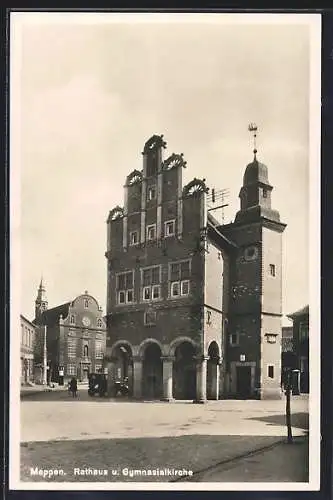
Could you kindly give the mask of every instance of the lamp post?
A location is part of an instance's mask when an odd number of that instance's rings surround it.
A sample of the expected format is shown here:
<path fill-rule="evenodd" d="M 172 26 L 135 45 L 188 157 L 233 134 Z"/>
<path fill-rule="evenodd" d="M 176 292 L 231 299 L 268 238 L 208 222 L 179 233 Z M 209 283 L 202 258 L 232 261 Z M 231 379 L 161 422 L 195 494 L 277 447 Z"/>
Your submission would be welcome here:
<path fill-rule="evenodd" d="M 43 359 L 43 385 L 47 385 L 47 327 L 45 324 L 44 329 L 44 340 Z"/>
<path fill-rule="evenodd" d="M 287 375 L 286 386 L 286 392 L 285 390 L 286 398 L 286 414 L 287 436 L 287 440 L 288 444 L 292 444 L 293 442 L 292 430 L 291 423 L 291 414 L 290 403 L 291 395 L 292 377 L 292 373 L 291 369 L 288 369 Z"/>

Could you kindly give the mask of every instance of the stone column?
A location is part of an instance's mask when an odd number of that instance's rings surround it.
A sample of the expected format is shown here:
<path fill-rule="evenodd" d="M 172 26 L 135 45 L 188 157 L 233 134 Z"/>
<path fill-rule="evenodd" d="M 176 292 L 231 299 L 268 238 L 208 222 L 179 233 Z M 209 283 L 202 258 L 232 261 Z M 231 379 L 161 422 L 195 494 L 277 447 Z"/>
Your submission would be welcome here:
<path fill-rule="evenodd" d="M 115 363 L 116 359 L 113 357 L 108 357 L 107 360 L 106 364 L 107 368 L 107 391 L 108 397 L 110 397 L 114 396 L 114 388 L 115 368 Z M 81 368 L 82 370 L 82 365 Z"/>
<path fill-rule="evenodd" d="M 207 400 L 207 393 L 206 395 L 207 389 L 207 361 L 209 358 L 205 356 L 200 356 L 197 358 L 196 375 L 196 399 L 192 402 L 197 403 L 205 403 Z"/>
<path fill-rule="evenodd" d="M 220 364 L 219 360 L 214 360 L 211 367 L 212 371 L 212 384 L 211 391 L 212 399 L 217 400 L 219 399 L 219 386 Z"/>
<path fill-rule="evenodd" d="M 163 365 L 163 396 L 162 400 L 168 402 L 172 401 L 174 399 L 173 396 L 173 363 L 175 358 L 173 357 L 162 357 Z"/>
<path fill-rule="evenodd" d="M 141 357 L 134 357 L 133 360 L 133 397 L 137 399 L 141 399 L 142 395 L 142 382 L 143 362 Z"/>

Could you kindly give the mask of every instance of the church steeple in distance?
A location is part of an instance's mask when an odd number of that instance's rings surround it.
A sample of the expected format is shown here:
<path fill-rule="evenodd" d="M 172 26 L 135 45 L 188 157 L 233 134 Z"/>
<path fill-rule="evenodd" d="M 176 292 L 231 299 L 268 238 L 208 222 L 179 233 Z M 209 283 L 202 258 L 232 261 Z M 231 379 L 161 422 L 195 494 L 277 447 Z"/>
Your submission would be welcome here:
<path fill-rule="evenodd" d="M 46 290 L 43 279 L 43 276 L 41 276 L 40 284 L 38 289 L 36 301 L 35 299 L 35 316 L 36 320 L 40 320 L 42 314 L 48 307 L 48 303 L 46 294 Z"/>

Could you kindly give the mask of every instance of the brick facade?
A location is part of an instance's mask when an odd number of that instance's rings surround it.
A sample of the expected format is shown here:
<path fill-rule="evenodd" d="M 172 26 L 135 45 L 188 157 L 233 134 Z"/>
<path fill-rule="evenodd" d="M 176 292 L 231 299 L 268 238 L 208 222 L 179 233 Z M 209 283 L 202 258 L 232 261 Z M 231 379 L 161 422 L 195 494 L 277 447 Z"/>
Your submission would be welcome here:
<path fill-rule="evenodd" d="M 241 208 L 232 224 L 220 226 L 207 210 L 207 189 L 204 180 L 195 179 L 184 187 L 182 183 L 183 156 L 174 154 L 164 160 L 163 155 L 166 144 L 161 136 L 152 136 L 144 146 L 142 170 L 135 170 L 127 176 L 124 189 L 124 206 L 111 209 L 107 223 L 107 322 L 108 326 L 107 349 L 109 381 L 110 385 L 118 378 L 127 377 L 134 397 L 189 398 L 199 401 L 238 394 L 245 397 L 277 397 L 280 385 L 280 375 L 281 314 L 281 234 L 285 226 L 279 222 L 278 213 L 270 208 L 271 187 L 268 183 L 266 167 L 257 168 L 256 160 L 247 168 L 241 193 Z M 248 367 L 246 376 L 238 375 L 242 367 Z M 272 269 L 274 264 L 274 280 L 266 276 Z M 237 378 L 244 378 L 245 389 L 240 386 Z M 267 333 L 271 334 L 267 343 Z"/>

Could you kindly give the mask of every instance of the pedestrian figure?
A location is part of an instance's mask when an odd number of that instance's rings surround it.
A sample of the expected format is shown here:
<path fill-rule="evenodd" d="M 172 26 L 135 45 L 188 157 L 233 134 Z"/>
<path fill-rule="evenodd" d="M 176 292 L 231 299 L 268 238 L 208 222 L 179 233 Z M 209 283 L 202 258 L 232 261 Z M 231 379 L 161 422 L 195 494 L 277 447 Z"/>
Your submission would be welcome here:
<path fill-rule="evenodd" d="M 77 397 L 77 381 L 75 377 L 74 376 L 71 380 L 70 385 L 70 389 L 73 398 Z"/>

